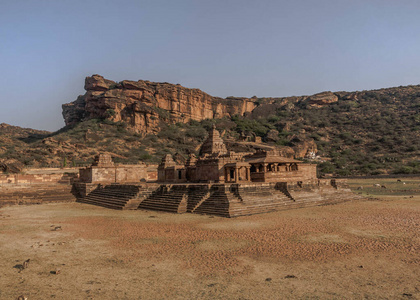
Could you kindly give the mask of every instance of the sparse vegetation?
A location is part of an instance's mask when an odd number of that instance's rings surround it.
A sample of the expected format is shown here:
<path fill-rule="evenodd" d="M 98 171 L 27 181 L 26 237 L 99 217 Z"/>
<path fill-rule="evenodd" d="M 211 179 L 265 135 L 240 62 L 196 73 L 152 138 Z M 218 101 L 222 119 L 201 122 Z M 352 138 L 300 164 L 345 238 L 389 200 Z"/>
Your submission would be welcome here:
<path fill-rule="evenodd" d="M 420 174 L 420 86 L 410 86 L 357 93 L 357 98 L 347 99 L 348 93 L 341 93 L 338 102 L 318 108 L 310 108 L 304 102 L 290 103 L 280 106 L 270 107 L 266 98 L 260 98 L 259 114 L 246 117 L 235 116 L 231 118 L 197 121 L 192 120 L 186 123 L 169 124 L 162 121 L 169 120 L 170 112 L 160 108 L 154 108 L 161 121 L 161 132 L 144 135 L 129 130 L 124 122 L 114 122 L 109 119 L 93 119 L 79 123 L 74 126 L 67 126 L 53 133 L 15 127 L 11 129 L 0 129 L 0 159 L 16 159 L 28 166 L 62 165 L 65 157 L 68 161 L 85 162 L 92 160 L 93 156 L 102 151 L 111 152 L 119 163 L 133 163 L 141 160 L 151 163 L 157 163 L 165 153 L 178 154 L 186 157 L 188 153 L 197 153 L 198 147 L 207 136 L 207 131 L 215 124 L 225 139 L 238 139 L 241 134 L 258 136 L 265 140 L 270 131 L 277 130 L 278 134 L 275 144 L 279 146 L 291 146 L 303 139 L 314 140 L 318 149 L 318 156 L 325 158 L 318 161 L 321 175 L 327 173 L 341 176 L 356 175 L 398 174 Z M 115 111 L 109 109 L 105 112 L 109 118 L 115 115 Z"/>

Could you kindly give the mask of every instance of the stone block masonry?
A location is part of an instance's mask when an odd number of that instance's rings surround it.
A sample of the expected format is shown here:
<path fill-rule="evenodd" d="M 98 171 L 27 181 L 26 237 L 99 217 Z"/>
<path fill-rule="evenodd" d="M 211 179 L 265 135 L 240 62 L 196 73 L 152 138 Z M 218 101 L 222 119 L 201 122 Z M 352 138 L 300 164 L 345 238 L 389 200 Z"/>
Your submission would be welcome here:
<path fill-rule="evenodd" d="M 190 213 L 214 215 L 224 217 L 235 217 L 289 209 L 323 205 L 361 199 L 361 197 L 351 192 L 342 181 L 332 180 L 321 180 L 308 184 L 292 184 L 284 182 L 276 183 L 219 184 L 155 184 L 121 185 L 116 184 L 103 186 L 94 184 L 78 183 L 75 187 L 78 192 L 78 202 L 96 205 L 116 209 L 140 209 L 162 211 L 176 213 Z"/>

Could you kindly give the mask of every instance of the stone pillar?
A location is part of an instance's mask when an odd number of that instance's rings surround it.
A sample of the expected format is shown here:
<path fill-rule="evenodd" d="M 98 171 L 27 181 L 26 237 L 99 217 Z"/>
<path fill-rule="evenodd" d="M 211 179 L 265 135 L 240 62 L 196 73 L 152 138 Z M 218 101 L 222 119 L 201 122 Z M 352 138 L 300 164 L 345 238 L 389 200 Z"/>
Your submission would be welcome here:
<path fill-rule="evenodd" d="M 238 182 L 239 180 L 239 174 L 238 169 L 239 168 L 235 167 L 235 174 L 234 172 L 235 176 L 235 182 Z"/>
<path fill-rule="evenodd" d="M 251 178 L 250 167 L 247 167 L 246 169 L 247 177 L 247 181 L 251 181 Z"/>
<path fill-rule="evenodd" d="M 267 165 L 265 162 L 263 165 L 263 172 L 266 173 L 267 171 Z"/>

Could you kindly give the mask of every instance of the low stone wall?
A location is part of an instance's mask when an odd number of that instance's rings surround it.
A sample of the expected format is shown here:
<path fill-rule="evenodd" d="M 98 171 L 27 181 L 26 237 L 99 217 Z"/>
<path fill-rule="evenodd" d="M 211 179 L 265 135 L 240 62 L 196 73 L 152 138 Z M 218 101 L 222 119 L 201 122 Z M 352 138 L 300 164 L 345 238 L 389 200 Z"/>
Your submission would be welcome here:
<path fill-rule="evenodd" d="M 70 184 L 74 178 L 77 178 L 77 174 L 12 174 L 14 175 L 0 174 L 0 186 L 4 185 L 17 184 L 46 184 L 57 183 Z"/>
<path fill-rule="evenodd" d="M 28 174 L 60 174 L 69 173 L 67 174 L 73 173 L 77 174 L 79 172 L 79 168 L 77 167 L 64 167 L 62 168 L 30 168 L 24 169 L 23 173 Z"/>
<path fill-rule="evenodd" d="M 272 171 L 265 172 L 261 172 L 251 173 L 251 177 L 252 181 L 257 182 L 284 182 L 295 183 L 301 181 L 312 181 L 317 178 L 316 173 L 316 165 L 312 164 L 299 164 L 299 170 L 293 171 L 280 171 L 270 172 Z"/>
<path fill-rule="evenodd" d="M 59 202 L 73 202 L 77 199 L 72 195 L 72 185 L 66 184 L 44 184 L 12 184 L 0 186 L 0 206 L 11 205 L 54 203 Z"/>
<path fill-rule="evenodd" d="M 55 202 L 68 202 L 75 201 L 76 199 L 71 192 L 73 182 L 77 179 L 78 176 L 77 169 L 34 169 L 26 170 L 27 174 L 0 174 L 0 206 L 20 204 L 37 204 Z"/>
<path fill-rule="evenodd" d="M 153 181 L 157 180 L 157 165 L 147 166 L 143 164 L 139 164 L 137 165 L 118 165 L 106 167 L 91 166 L 86 168 L 80 169 L 80 181 L 90 183 L 132 183 L 149 181 Z"/>

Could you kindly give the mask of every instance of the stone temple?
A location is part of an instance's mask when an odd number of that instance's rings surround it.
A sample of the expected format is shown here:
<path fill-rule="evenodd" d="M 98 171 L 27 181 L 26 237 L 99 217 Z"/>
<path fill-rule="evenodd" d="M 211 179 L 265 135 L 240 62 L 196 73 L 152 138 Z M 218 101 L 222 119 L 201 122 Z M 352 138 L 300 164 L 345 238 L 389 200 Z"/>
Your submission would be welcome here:
<path fill-rule="evenodd" d="M 294 159 L 282 157 L 275 151 L 259 151 L 254 154 L 248 153 L 236 153 L 232 151 L 228 151 L 218 131 L 214 127 L 209 133 L 209 137 L 202 145 L 200 151 L 200 155 L 197 159 L 192 153 L 189 157 L 185 165 L 176 165 L 170 154 L 165 156 L 158 168 L 158 181 L 163 182 L 184 183 L 188 182 L 203 183 L 242 183 L 242 184 L 254 182 L 266 183 L 287 182 L 304 182 L 317 181 L 316 169 L 316 165 L 312 164 L 306 164 Z"/>
<path fill-rule="evenodd" d="M 155 210 L 178 213 L 196 213 L 232 217 L 262 213 L 279 210 L 336 203 L 360 198 L 348 189 L 343 181 L 335 179 L 317 179 L 316 164 L 310 164 L 297 160 L 280 156 L 275 150 L 252 153 L 243 152 L 237 153 L 227 149 L 218 131 L 213 127 L 209 132 L 209 136 L 201 146 L 198 158 L 191 153 L 184 165 L 177 164 L 169 154 L 163 158 L 157 169 L 157 179 L 145 164 L 131 165 L 117 165 L 113 163 L 110 155 L 99 155 L 91 167 L 80 170 L 79 182 L 74 183 L 73 191 L 79 202 L 117 209 L 138 209 Z"/>

